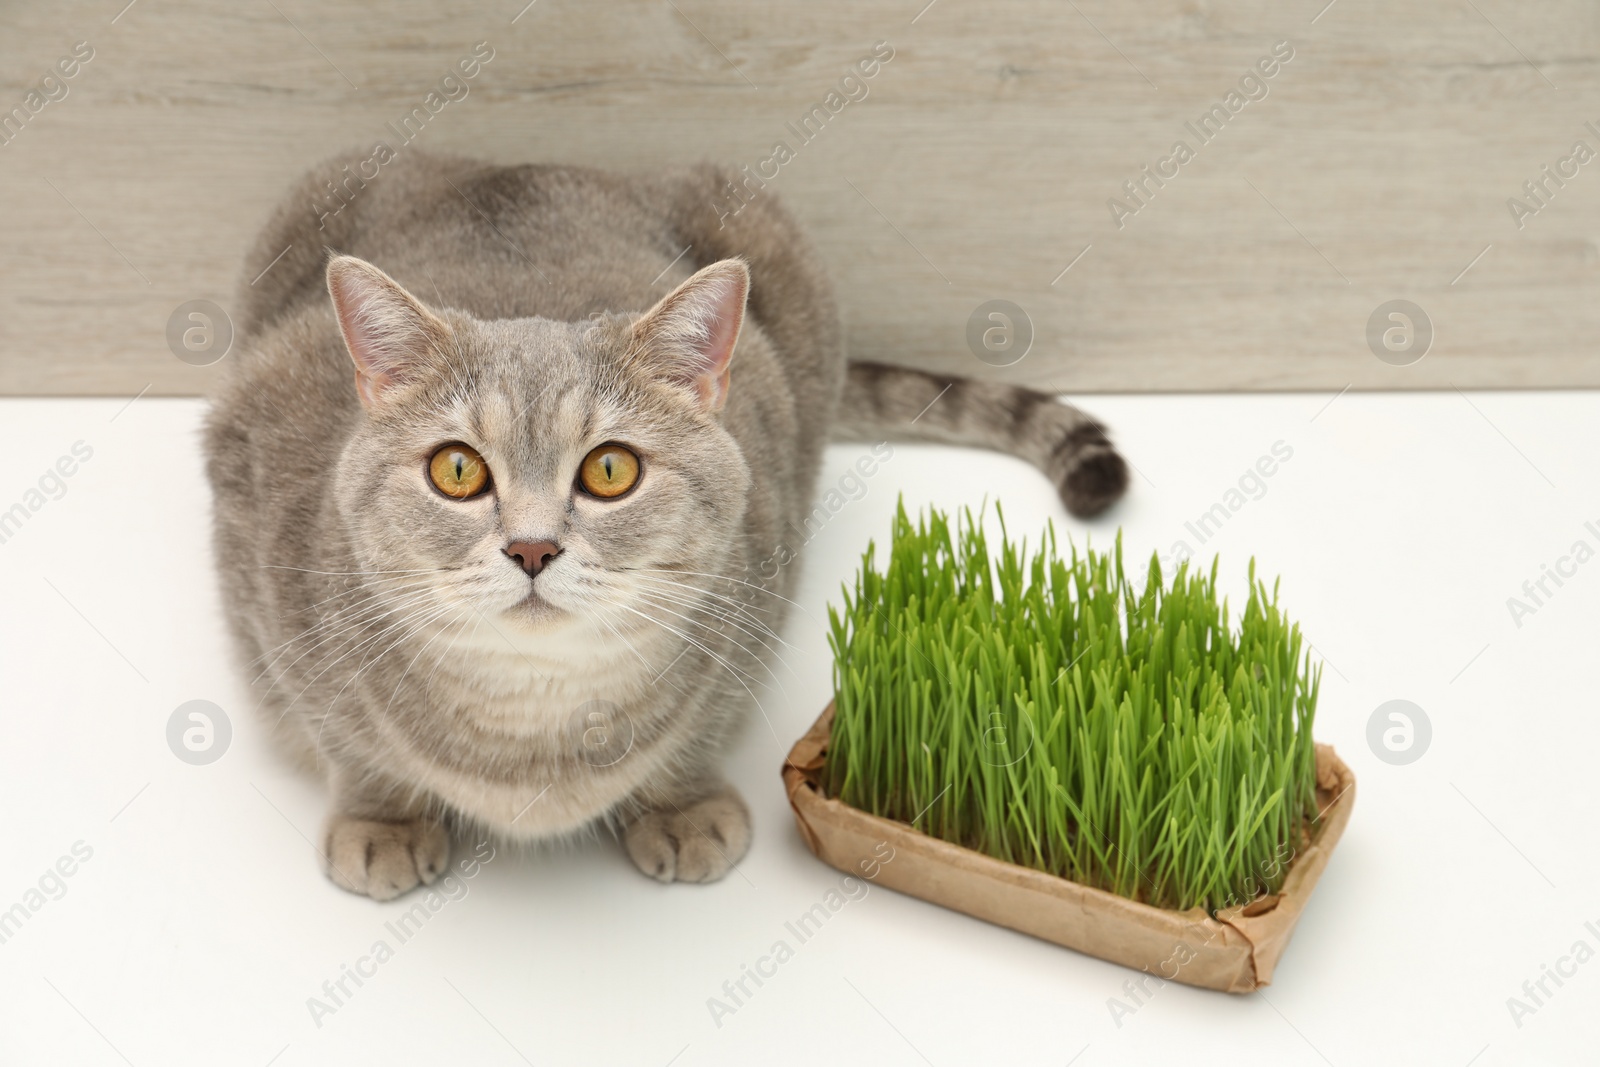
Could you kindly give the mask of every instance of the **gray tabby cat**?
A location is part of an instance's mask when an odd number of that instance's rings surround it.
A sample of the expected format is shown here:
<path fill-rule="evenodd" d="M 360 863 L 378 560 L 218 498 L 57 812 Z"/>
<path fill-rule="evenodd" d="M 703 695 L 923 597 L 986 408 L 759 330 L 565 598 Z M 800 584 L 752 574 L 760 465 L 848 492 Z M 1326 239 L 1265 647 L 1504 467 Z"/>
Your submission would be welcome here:
<path fill-rule="evenodd" d="M 965 443 L 1011 452 L 1042 468 L 1074 515 L 1098 513 L 1125 490 L 1127 470 L 1097 422 L 1048 396 L 1024 389 L 869 364 L 847 365 L 831 287 L 806 239 L 769 193 L 722 220 L 716 195 L 735 175 L 706 166 L 636 178 L 565 166 L 502 167 L 411 151 L 364 184 L 338 159 L 304 177 L 260 236 L 243 272 L 239 351 L 226 368 L 207 423 L 208 472 L 214 489 L 216 551 L 231 629 L 262 701 L 291 750 L 325 774 L 333 797 L 321 848 L 328 875 L 342 888 L 386 900 L 433 879 L 446 867 L 449 828 L 517 840 L 553 839 L 609 824 L 641 871 L 663 881 L 714 881 L 744 855 L 751 837 L 747 807 L 719 773 L 719 760 L 772 668 L 796 567 L 753 570 L 806 515 L 829 432 L 875 441 L 888 437 Z M 338 182 L 347 206 L 332 216 L 307 210 Z"/>

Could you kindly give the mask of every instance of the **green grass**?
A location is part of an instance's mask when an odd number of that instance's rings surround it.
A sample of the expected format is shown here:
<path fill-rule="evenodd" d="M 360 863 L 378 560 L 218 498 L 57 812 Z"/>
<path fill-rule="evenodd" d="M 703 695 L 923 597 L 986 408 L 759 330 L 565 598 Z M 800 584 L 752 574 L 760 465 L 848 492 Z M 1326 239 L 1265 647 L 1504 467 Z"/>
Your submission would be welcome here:
<path fill-rule="evenodd" d="M 1317 816 L 1312 726 L 1320 680 L 1296 626 L 1287 622 L 1251 562 L 1249 598 L 1236 629 L 1216 591 L 1216 563 L 1207 576 L 1181 565 L 1167 584 L 1154 558 L 1142 590 L 1124 573 L 1120 532 L 1114 552 L 1057 555 L 1053 525 L 1032 555 L 1004 534 L 993 558 L 978 515 L 954 525 L 937 510 L 913 524 L 900 505 L 885 573 L 878 573 L 872 544 L 841 610 L 829 607 L 837 703 L 824 784 L 842 802 L 980 852 L 1165 908 L 1218 910 L 1277 890 Z"/>

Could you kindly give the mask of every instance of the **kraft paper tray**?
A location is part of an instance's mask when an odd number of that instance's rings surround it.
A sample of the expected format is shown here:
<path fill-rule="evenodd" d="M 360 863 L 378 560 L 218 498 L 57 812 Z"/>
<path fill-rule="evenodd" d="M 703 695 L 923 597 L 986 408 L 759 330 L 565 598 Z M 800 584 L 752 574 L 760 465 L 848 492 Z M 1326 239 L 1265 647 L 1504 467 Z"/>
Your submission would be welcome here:
<path fill-rule="evenodd" d="M 1328 745 L 1316 745 L 1320 825 L 1311 841 L 1294 856 L 1281 892 L 1211 916 L 1199 906 L 1183 912 L 1162 909 L 987 856 L 921 833 L 905 824 L 874 816 L 825 796 L 821 786 L 834 710 L 832 703 L 790 751 L 782 773 L 799 830 L 809 849 L 830 866 L 858 876 L 876 867 L 875 883 L 1087 954 L 1179 982 L 1234 993 L 1249 992 L 1268 984 L 1304 907 L 1348 821 L 1355 801 L 1355 776 Z M 876 850 L 885 842 L 895 850 L 893 862 L 882 863 Z"/>

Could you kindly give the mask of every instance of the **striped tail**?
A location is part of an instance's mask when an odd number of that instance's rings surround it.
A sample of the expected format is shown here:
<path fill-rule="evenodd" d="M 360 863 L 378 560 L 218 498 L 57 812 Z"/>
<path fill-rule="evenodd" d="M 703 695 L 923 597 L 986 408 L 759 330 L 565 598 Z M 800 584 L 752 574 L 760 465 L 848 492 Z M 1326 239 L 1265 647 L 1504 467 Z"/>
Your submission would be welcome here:
<path fill-rule="evenodd" d="M 835 440 L 889 439 L 967 445 L 1007 453 L 1033 464 L 1049 477 L 1070 513 L 1081 518 L 1099 514 L 1123 495 L 1128 483 L 1127 465 L 1110 442 L 1103 426 L 1080 410 L 1048 394 L 1021 387 L 928 373 L 905 367 L 874 363 L 851 363 L 833 434 Z"/>

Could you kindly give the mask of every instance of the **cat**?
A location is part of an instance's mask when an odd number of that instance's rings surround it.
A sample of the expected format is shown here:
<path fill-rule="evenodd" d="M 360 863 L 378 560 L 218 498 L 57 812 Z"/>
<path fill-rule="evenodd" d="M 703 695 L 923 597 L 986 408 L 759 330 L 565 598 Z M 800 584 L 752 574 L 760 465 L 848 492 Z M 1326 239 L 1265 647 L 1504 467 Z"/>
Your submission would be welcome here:
<path fill-rule="evenodd" d="M 835 439 L 951 441 L 1009 452 L 1039 466 L 1074 515 L 1095 515 L 1125 491 L 1128 470 L 1099 423 L 1046 393 L 847 359 L 835 300 L 816 253 L 791 217 L 768 192 L 731 217 L 715 205 L 734 172 L 707 165 L 632 177 L 565 165 L 498 166 L 411 150 L 370 182 L 351 184 L 354 154 L 314 168 L 282 202 L 249 253 L 240 290 L 237 353 L 224 365 L 203 433 L 214 504 L 215 553 L 230 631 L 262 706 L 291 753 L 326 776 L 332 802 L 319 847 L 325 872 L 341 888 L 386 901 L 443 872 L 452 831 L 519 841 L 553 840 L 609 826 L 641 871 L 661 881 L 713 882 L 743 858 L 751 839 L 749 811 L 718 763 L 773 671 L 797 566 L 753 569 L 809 511 L 825 442 Z M 307 209 L 340 181 L 347 197 L 338 213 Z"/>

